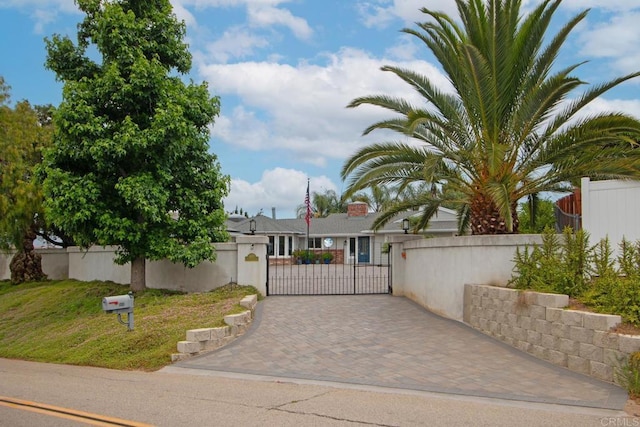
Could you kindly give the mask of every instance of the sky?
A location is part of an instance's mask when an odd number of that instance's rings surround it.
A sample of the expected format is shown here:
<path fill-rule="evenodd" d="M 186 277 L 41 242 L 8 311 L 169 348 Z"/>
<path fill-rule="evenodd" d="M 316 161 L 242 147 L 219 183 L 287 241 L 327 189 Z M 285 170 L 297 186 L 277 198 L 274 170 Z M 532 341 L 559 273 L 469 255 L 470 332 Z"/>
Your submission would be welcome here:
<path fill-rule="evenodd" d="M 210 151 L 216 154 L 224 173 L 231 178 L 230 195 L 224 200 L 226 211 L 241 209 L 252 215 L 262 212 L 270 216 L 275 208 L 277 218 L 292 218 L 304 200 L 308 178 L 311 192 L 335 191 L 340 195 L 345 188 L 340 172 L 346 159 L 366 144 L 402 140 L 401 136 L 375 132 L 365 137 L 361 134 L 370 124 L 391 117 L 387 111 L 370 106 L 347 109 L 348 103 L 357 97 L 378 94 L 402 97 L 419 106 L 421 99 L 400 79 L 380 70 L 382 66 L 393 65 L 411 69 L 427 76 L 443 88 L 448 87 L 448 81 L 424 44 L 401 31 L 427 19 L 419 10 L 424 7 L 456 15 L 455 1 L 451 0 L 171 0 L 176 16 L 187 24 L 187 42 L 193 58 L 193 67 L 187 78 L 208 82 L 211 95 L 221 97 L 221 112 L 211 129 Z M 25 99 L 34 104 L 60 104 L 63 85 L 43 66 L 46 56 L 44 39 L 56 34 L 67 35 L 76 40 L 76 25 L 84 18 L 72 0 L 0 0 L 0 74 L 11 88 L 12 101 Z M 640 69 L 640 0 L 564 0 L 553 22 L 552 32 L 584 9 L 591 8 L 587 17 L 573 33 L 561 52 L 557 67 L 586 62 L 573 73 L 589 84 L 597 84 Z M 610 110 L 622 111 L 640 118 L 640 77 L 610 92 L 590 105 L 587 112 Z M 522 0 L 526 12 L 543 0 Z"/>

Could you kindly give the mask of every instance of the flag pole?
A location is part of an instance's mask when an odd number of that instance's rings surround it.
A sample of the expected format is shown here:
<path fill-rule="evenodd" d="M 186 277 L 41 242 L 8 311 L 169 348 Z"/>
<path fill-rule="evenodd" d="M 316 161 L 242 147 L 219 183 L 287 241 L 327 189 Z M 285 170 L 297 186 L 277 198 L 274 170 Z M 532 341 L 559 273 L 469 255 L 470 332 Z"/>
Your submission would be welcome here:
<path fill-rule="evenodd" d="M 309 238 L 310 228 L 311 210 L 309 186 L 310 186 L 310 179 L 308 178 L 307 188 L 305 201 L 306 207 L 306 212 L 305 216 L 307 228 L 306 239 L 306 257 L 308 260 L 310 255 L 309 252 Z"/>

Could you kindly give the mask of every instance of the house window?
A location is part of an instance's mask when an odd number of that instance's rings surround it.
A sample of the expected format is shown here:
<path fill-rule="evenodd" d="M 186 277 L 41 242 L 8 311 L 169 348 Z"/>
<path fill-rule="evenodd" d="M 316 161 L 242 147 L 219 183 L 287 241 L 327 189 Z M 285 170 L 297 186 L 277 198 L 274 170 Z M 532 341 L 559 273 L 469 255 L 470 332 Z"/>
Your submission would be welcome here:
<path fill-rule="evenodd" d="M 313 238 L 309 238 L 308 241 L 308 245 L 309 249 L 322 249 L 322 240 L 320 237 L 317 237 Z"/>
<path fill-rule="evenodd" d="M 275 252 L 275 237 L 273 236 L 268 236 L 269 238 L 269 242 L 267 251 L 269 256 L 273 256 Z"/>
<path fill-rule="evenodd" d="M 285 254 L 285 236 L 279 236 L 278 241 L 278 255 L 280 256 L 284 256 Z"/>
<path fill-rule="evenodd" d="M 290 257 L 292 254 L 293 242 L 293 238 L 294 237 L 290 236 L 288 238 L 288 252 L 287 252 Z"/>

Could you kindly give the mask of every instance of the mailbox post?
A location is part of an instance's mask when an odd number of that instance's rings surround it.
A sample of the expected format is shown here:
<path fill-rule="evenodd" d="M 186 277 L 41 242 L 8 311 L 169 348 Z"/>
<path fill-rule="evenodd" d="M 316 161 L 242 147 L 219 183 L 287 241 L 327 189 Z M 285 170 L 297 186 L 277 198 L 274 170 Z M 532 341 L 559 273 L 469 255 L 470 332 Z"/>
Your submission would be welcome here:
<path fill-rule="evenodd" d="M 133 312 L 134 300 L 133 293 L 131 291 L 126 295 L 121 295 L 108 297 L 104 297 L 102 301 L 102 309 L 107 313 L 117 313 L 118 322 L 124 325 L 128 326 L 128 330 L 130 331 L 134 329 L 134 317 Z M 123 313 L 127 313 L 127 322 L 123 321 L 121 316 Z"/>

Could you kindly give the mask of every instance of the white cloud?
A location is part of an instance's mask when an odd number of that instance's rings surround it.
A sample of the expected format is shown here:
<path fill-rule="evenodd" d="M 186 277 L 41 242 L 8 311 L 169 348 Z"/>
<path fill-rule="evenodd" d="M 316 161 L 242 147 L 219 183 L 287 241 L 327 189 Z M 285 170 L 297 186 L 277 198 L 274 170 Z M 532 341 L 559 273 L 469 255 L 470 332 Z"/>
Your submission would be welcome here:
<path fill-rule="evenodd" d="M 191 5 L 198 9 L 203 9 L 211 7 L 237 7 L 249 5 L 255 5 L 276 6 L 285 3 L 291 2 L 293 0 L 180 0 L 185 4 Z"/>
<path fill-rule="evenodd" d="M 79 13 L 79 9 L 76 5 L 74 0 L 0 0 L 0 9 L 5 8 L 12 8 L 24 11 L 33 19 L 34 23 L 33 31 L 37 34 L 41 34 L 45 33 L 47 25 L 57 20 L 59 14 Z"/>
<path fill-rule="evenodd" d="M 590 8 L 597 8 L 612 11 L 626 11 L 640 8 L 640 0 L 563 0 L 562 6 L 569 9 L 581 11 Z M 542 0 L 535 0 L 538 4 Z"/>
<path fill-rule="evenodd" d="M 429 9 L 446 13 L 452 16 L 457 16 L 457 9 L 454 1 L 450 0 L 430 0 L 428 3 L 423 0 L 393 0 L 392 2 L 388 0 L 380 0 L 376 1 L 362 1 L 357 4 L 357 8 L 365 26 L 383 28 L 388 26 L 393 20 L 398 19 L 402 20 L 405 26 L 417 22 L 424 22 L 428 17 L 419 10 L 425 7 Z"/>
<path fill-rule="evenodd" d="M 604 112 L 621 112 L 625 114 L 633 116 L 640 119 L 640 99 L 629 100 L 611 99 L 598 98 L 593 101 L 583 109 L 579 115 L 581 117 L 590 116 Z"/>
<path fill-rule="evenodd" d="M 195 16 L 185 8 L 180 0 L 171 0 L 172 8 L 173 6 L 173 11 L 176 16 L 179 20 L 184 21 L 186 25 L 192 28 L 197 28 L 197 22 Z"/>
<path fill-rule="evenodd" d="M 211 58 L 217 62 L 227 63 L 232 58 L 241 58 L 254 54 L 256 48 L 262 48 L 269 44 L 267 40 L 261 37 L 250 34 L 244 27 L 229 27 L 219 39 L 207 45 L 206 49 Z"/>
<path fill-rule="evenodd" d="M 304 39 L 310 38 L 313 32 L 306 20 L 299 17 L 295 17 L 289 10 L 268 6 L 263 6 L 258 4 L 248 3 L 247 8 L 249 22 L 252 26 L 263 27 L 269 27 L 275 25 L 281 25 L 290 29 L 297 38 Z"/>
<path fill-rule="evenodd" d="M 405 83 L 393 74 L 380 71 L 382 65 L 395 65 L 418 71 L 430 77 L 439 87 L 446 88 L 450 85 L 436 68 L 424 61 L 395 62 L 373 58 L 360 50 L 345 49 L 335 54 L 327 54 L 325 65 L 301 63 L 296 66 L 263 62 L 251 62 L 232 64 L 215 64 L 204 66 L 198 71 L 209 82 L 213 92 L 222 95 L 223 111 L 213 130 L 213 136 L 226 143 L 254 150 L 265 150 L 284 149 L 287 155 L 307 163 L 323 166 L 331 159 L 345 159 L 368 140 L 380 140 L 382 134 L 376 134 L 363 139 L 360 135 L 364 129 L 377 121 L 390 118 L 392 113 L 380 108 L 364 106 L 353 109 L 345 108 L 350 101 L 358 97 L 377 94 L 392 94 L 418 104 L 424 100 Z M 230 111 L 224 111 L 224 94 L 238 96 L 242 106 Z"/>
<path fill-rule="evenodd" d="M 638 23 L 640 19 L 640 12 L 634 13 L 630 12 L 612 17 L 608 22 L 603 22 L 591 28 L 583 29 L 580 39 L 582 45 L 581 54 L 587 56 L 602 58 L 613 58 L 614 66 L 619 70 L 626 72 L 630 72 L 640 70 L 640 52 L 638 51 L 637 44 L 640 37 L 640 27 Z"/>
<path fill-rule="evenodd" d="M 385 52 L 386 55 L 401 61 L 407 61 L 412 60 L 425 49 L 424 45 L 420 45 L 415 41 L 415 37 L 405 34 L 400 37 L 399 42 L 395 45 L 387 49 Z"/>
<path fill-rule="evenodd" d="M 67 13 L 68 12 L 74 12 L 78 10 L 74 0 L 0 0 L 0 8 L 2 7 L 21 8 L 29 10 L 35 9 L 52 10 L 56 10 Z"/>
<path fill-rule="evenodd" d="M 302 39 L 307 39 L 311 37 L 313 31 L 305 19 L 295 16 L 287 9 L 279 6 L 282 4 L 290 2 L 292 0 L 172 0 L 172 3 L 180 9 L 181 13 L 187 12 L 186 7 L 191 6 L 200 11 L 207 8 L 234 7 L 245 7 L 247 14 L 247 22 L 249 26 L 263 28 L 277 26 L 283 26 L 289 28 L 296 37 Z"/>
<path fill-rule="evenodd" d="M 265 215 L 270 216 L 272 208 L 276 208 L 277 218 L 295 218 L 296 209 L 299 205 L 303 204 L 306 190 L 307 178 L 310 178 L 310 191 L 322 192 L 329 190 L 337 191 L 337 188 L 327 176 L 309 177 L 303 172 L 297 170 L 278 168 L 264 171 L 259 182 L 251 183 L 241 179 L 232 178 L 230 194 L 224 201 L 226 211 L 232 211 L 237 206 L 252 215 L 262 210 Z"/>
<path fill-rule="evenodd" d="M 57 17 L 57 12 L 53 10 L 47 10 L 37 9 L 31 13 L 31 17 L 35 20 L 34 31 L 37 34 L 43 34 L 45 31 L 45 26 L 50 23 L 55 21 Z"/>

